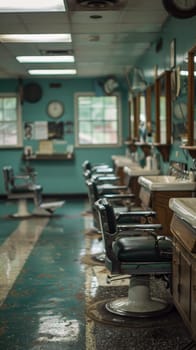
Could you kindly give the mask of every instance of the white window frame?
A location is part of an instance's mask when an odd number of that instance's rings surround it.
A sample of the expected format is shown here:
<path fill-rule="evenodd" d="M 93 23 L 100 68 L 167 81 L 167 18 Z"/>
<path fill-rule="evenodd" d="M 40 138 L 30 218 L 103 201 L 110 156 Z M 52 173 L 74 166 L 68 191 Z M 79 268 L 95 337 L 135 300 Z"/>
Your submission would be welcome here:
<path fill-rule="evenodd" d="M 23 146 L 22 137 L 22 114 L 20 100 L 19 95 L 16 93 L 0 93 L 0 98 L 13 97 L 15 97 L 17 102 L 16 112 L 17 114 L 16 126 L 17 130 L 17 143 L 15 144 L 0 144 L 0 149 L 7 148 L 20 148 Z"/>
<path fill-rule="evenodd" d="M 121 103 L 120 94 L 118 93 L 113 94 L 117 97 L 117 115 L 118 119 L 117 134 L 117 143 L 113 144 L 80 144 L 79 141 L 79 132 L 78 113 L 78 97 L 85 96 L 97 97 L 94 93 L 87 92 L 85 93 L 76 93 L 74 94 L 74 98 L 75 124 L 75 147 L 82 148 L 108 148 L 120 147 L 122 144 L 122 122 Z"/>

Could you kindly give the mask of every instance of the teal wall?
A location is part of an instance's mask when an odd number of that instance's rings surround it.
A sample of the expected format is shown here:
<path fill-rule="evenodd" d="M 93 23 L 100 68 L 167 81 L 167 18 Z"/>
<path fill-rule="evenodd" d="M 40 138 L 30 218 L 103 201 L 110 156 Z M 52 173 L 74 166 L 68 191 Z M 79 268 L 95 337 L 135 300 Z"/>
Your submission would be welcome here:
<path fill-rule="evenodd" d="M 81 165 L 86 158 L 95 163 L 106 162 L 112 164 L 111 156 L 114 154 L 125 154 L 125 149 L 122 142 L 122 146 L 113 148 L 75 148 L 75 152 L 74 160 L 55 160 L 51 161 L 47 160 L 30 162 L 30 165 L 34 167 L 38 174 L 37 182 L 43 185 L 44 193 L 49 194 L 63 194 L 82 193 L 86 192 L 82 175 Z M 49 101 L 54 100 L 59 100 L 63 102 L 65 107 L 64 115 L 58 121 L 74 121 L 74 94 L 77 92 L 97 92 L 95 83 L 97 79 L 34 79 L 32 80 L 24 80 L 23 83 L 24 86 L 31 82 L 36 82 L 41 86 L 43 94 L 41 99 L 35 103 L 31 103 L 24 101 L 22 105 L 22 118 L 23 122 L 47 121 L 55 121 L 47 115 L 47 106 Z M 9 164 L 13 166 L 17 173 L 25 164 L 22 158 L 23 148 L 15 150 L 11 149 L 0 149 L 0 168 Z M 122 140 L 127 139 L 129 131 L 127 127 L 128 121 L 128 105 L 127 92 L 122 83 L 120 89 L 122 113 Z M 11 80 L 5 79 L 0 81 L 0 91 L 5 92 L 18 91 L 19 85 L 18 80 Z M 38 148 L 38 141 L 34 140 L 24 140 L 24 146 L 28 144 L 32 146 L 35 152 Z M 75 144 L 74 133 L 63 136 L 68 144 Z M 0 179 L 0 193 L 5 194 L 2 173 Z M 54 88 L 50 87 L 51 83 L 60 84 L 60 88 Z"/>
<path fill-rule="evenodd" d="M 125 154 L 125 148 L 123 143 L 121 147 L 113 148 L 75 148 L 75 159 L 72 161 L 35 161 L 31 163 L 38 173 L 38 182 L 42 184 L 44 188 L 44 193 L 49 194 L 53 194 L 57 193 L 62 194 L 82 193 L 86 192 L 81 169 L 82 162 L 87 158 L 94 163 L 105 162 L 111 162 L 111 156 L 114 154 Z M 157 40 L 161 37 L 163 41 L 162 49 L 157 53 L 155 49 L 157 41 L 153 43 L 142 58 L 137 65 L 143 68 L 145 78 L 149 84 L 154 83 L 154 66 L 158 64 L 158 74 L 170 68 L 170 44 L 171 40 L 176 39 L 176 65 L 181 64 L 185 55 L 190 48 L 196 44 L 195 27 L 196 29 L 196 17 L 186 20 L 169 18 L 163 27 L 160 35 Z M 27 121 L 31 122 L 36 121 L 51 121 L 46 112 L 46 108 L 49 101 L 55 99 L 61 100 L 65 106 L 65 112 L 61 120 L 64 121 L 74 121 L 74 93 L 79 92 L 96 92 L 96 79 L 63 79 L 41 79 L 23 80 L 24 85 L 30 82 L 36 82 L 42 87 L 43 95 L 40 101 L 36 103 L 29 103 L 25 101 L 22 106 L 22 116 L 23 122 Z M 4 149 L 0 149 L 0 169 L 6 164 L 12 164 L 16 172 L 24 166 L 22 159 L 23 149 L 14 150 Z M 124 78 L 120 83 L 120 89 L 122 109 L 122 140 L 126 140 L 129 135 L 128 125 L 128 87 Z M 188 168 L 192 167 L 192 159 L 188 153 L 182 151 L 179 147 L 179 143 L 177 141 L 172 145 L 169 160 L 187 162 Z M 17 79 L 4 79 L 0 81 L 0 92 L 18 91 L 19 85 Z M 69 143 L 75 144 L 74 134 L 67 134 L 64 139 Z M 161 172 L 165 174 L 168 170 L 168 163 L 164 163 L 161 157 Z M 3 178 L 1 174 L 0 181 L 0 194 L 4 193 Z M 61 83 L 61 88 L 51 88 L 50 83 Z M 37 147 L 36 141 L 31 141 L 33 148 Z"/>

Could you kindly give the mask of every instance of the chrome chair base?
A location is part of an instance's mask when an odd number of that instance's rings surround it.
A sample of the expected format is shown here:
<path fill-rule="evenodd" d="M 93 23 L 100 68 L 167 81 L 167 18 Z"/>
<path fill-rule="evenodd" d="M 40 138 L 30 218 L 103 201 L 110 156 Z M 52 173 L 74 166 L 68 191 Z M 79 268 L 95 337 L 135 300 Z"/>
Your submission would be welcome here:
<path fill-rule="evenodd" d="M 118 315 L 132 317 L 153 317 L 170 311 L 172 307 L 169 302 L 164 301 L 160 298 L 151 297 L 150 292 L 149 280 L 148 276 L 135 276 L 130 278 L 130 284 L 128 292 L 128 297 L 124 297 L 114 300 L 107 302 L 105 306 L 108 311 Z"/>

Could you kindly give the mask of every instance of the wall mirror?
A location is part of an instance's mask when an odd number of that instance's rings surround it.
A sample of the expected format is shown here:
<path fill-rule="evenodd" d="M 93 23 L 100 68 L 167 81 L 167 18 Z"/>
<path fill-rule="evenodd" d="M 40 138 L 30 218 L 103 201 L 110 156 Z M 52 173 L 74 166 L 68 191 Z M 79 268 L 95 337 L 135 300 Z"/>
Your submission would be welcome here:
<path fill-rule="evenodd" d="M 156 79 L 155 84 L 155 92 L 156 126 L 156 133 L 155 142 L 158 143 L 165 145 L 170 145 L 171 143 L 171 71 L 166 71 Z"/>
<path fill-rule="evenodd" d="M 196 146 L 196 98 L 195 100 L 196 92 L 196 88 L 195 86 L 196 82 L 196 78 L 195 74 L 196 70 L 196 46 L 194 46 L 188 53 L 188 107 L 187 131 L 188 136 L 187 143 L 188 146 Z"/>
<path fill-rule="evenodd" d="M 171 72 L 171 87 L 172 109 L 172 128 L 173 142 L 180 142 L 182 143 L 187 142 L 187 117 L 188 95 L 188 58 L 180 65 L 176 67 L 176 69 Z"/>
<path fill-rule="evenodd" d="M 137 97 L 138 101 L 138 124 L 139 128 L 138 133 L 139 141 L 143 143 L 147 142 L 146 141 L 147 132 L 146 127 L 147 122 L 146 117 L 146 92 L 142 93 L 139 93 Z"/>
<path fill-rule="evenodd" d="M 145 129 L 146 129 L 146 97 L 145 93 L 140 93 L 139 91 L 139 93 L 131 98 L 130 107 L 130 136 L 131 140 L 137 141 L 140 140 L 140 134 L 141 126 Z M 145 130 L 144 131 L 144 140 L 145 138 Z"/>

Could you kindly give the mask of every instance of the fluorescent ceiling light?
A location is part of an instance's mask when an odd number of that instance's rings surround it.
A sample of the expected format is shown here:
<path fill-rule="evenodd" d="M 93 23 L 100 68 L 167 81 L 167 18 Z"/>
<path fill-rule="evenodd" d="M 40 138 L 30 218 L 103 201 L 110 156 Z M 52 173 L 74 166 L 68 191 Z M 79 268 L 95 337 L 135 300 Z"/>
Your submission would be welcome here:
<path fill-rule="evenodd" d="M 58 56 L 54 55 L 51 55 L 47 56 L 17 56 L 16 59 L 21 63 L 53 63 L 60 62 L 58 63 L 65 62 L 74 62 L 75 60 L 73 55 L 60 55 Z"/>
<path fill-rule="evenodd" d="M 76 69 L 32 69 L 27 71 L 31 75 L 73 75 L 77 74 L 77 73 Z"/>
<path fill-rule="evenodd" d="M 0 3 L 0 12 L 60 12 L 65 11 L 64 1 L 62 0 L 35 0 L 31 1 L 23 0 L 10 0 L 12 1 L 5 0 L 1 0 Z"/>
<path fill-rule="evenodd" d="M 3 42 L 12 42 L 16 43 L 16 42 L 20 43 L 37 42 L 70 42 L 72 41 L 71 36 L 71 34 L 67 33 L 69 34 L 1 34 L 0 37 L 0 41 Z"/>

